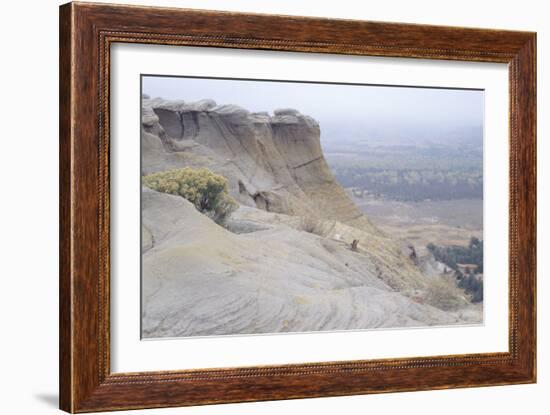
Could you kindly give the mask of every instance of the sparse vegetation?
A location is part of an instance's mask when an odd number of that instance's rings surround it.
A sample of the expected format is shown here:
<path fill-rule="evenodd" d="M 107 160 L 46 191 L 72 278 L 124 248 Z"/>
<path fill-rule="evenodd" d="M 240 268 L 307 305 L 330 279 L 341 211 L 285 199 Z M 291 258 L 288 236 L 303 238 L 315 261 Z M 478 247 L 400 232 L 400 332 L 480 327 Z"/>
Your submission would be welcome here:
<path fill-rule="evenodd" d="M 483 242 L 477 238 L 473 237 L 467 247 L 455 246 L 440 247 L 431 243 L 427 245 L 428 250 L 431 252 L 436 260 L 445 264 L 450 268 L 454 270 L 458 282 L 458 286 L 466 291 L 471 296 L 472 302 L 479 302 L 483 301 Z"/>
<path fill-rule="evenodd" d="M 474 237 L 470 239 L 468 247 L 460 246 L 450 246 L 440 247 L 431 243 L 427 245 L 428 250 L 433 254 L 436 260 L 445 264 L 456 271 L 460 271 L 460 264 L 471 264 L 475 265 L 474 274 L 483 273 L 483 242 L 477 238 Z"/>
<path fill-rule="evenodd" d="M 220 175 L 216 174 L 205 168 L 193 169 L 186 167 L 187 168 L 175 169 L 151 174 L 143 177 L 142 181 L 144 185 L 154 190 L 161 192 L 180 196 L 191 202 L 198 210 L 211 218 L 221 225 L 227 218 L 238 206 L 234 199 L 228 194 L 227 179 Z"/>
<path fill-rule="evenodd" d="M 308 215 L 310 216 L 301 216 L 299 220 L 299 230 L 321 236 L 321 234 L 319 226 L 319 219 L 312 215 Z"/>
<path fill-rule="evenodd" d="M 425 299 L 426 303 L 440 309 L 447 311 L 454 311 L 464 306 L 464 300 L 461 301 L 459 296 L 457 296 L 457 288 L 452 286 L 453 282 L 442 279 L 436 279 L 438 280 L 433 280 L 427 289 L 426 297 Z"/>
<path fill-rule="evenodd" d="M 458 285 L 459 287 L 464 289 L 465 291 L 471 295 L 472 302 L 476 303 L 483 301 L 483 279 L 479 277 L 472 273 L 470 273 L 460 279 Z"/>

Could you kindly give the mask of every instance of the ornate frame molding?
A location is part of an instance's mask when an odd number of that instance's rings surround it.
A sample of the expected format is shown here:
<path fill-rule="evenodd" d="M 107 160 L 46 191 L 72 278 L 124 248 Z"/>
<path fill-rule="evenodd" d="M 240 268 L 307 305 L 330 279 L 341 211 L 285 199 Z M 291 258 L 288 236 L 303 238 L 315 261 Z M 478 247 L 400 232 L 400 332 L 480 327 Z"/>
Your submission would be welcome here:
<path fill-rule="evenodd" d="M 534 382 L 536 375 L 535 273 L 536 269 L 536 108 L 536 35 L 532 33 L 443 27 L 199 11 L 193 10 L 71 3 L 60 8 L 60 358 L 60 407 L 68 412 L 80 412 L 280 399 Z M 110 373 L 110 296 L 109 147 L 109 94 L 110 46 L 114 43 L 135 43 L 273 50 L 509 63 L 510 69 L 510 294 L 509 352 L 417 358 L 311 363 L 276 366 L 135 373 Z"/>

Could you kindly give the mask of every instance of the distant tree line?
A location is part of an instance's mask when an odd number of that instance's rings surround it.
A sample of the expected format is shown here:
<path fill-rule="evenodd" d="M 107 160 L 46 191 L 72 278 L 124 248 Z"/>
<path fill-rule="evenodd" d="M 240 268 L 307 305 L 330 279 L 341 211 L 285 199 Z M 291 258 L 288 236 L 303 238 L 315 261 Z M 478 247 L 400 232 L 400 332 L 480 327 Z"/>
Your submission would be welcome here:
<path fill-rule="evenodd" d="M 338 182 L 344 187 L 358 189 L 376 197 L 385 197 L 390 199 L 403 201 L 444 200 L 482 198 L 483 194 L 483 178 L 481 173 L 469 171 L 455 170 L 442 170 L 424 169 L 420 170 L 408 169 L 388 169 L 368 168 L 352 166 L 340 166 L 333 166 L 333 171 Z"/>
<path fill-rule="evenodd" d="M 479 302 L 483 301 L 483 279 L 481 275 L 483 272 L 483 241 L 476 238 L 472 237 L 467 247 L 459 246 L 437 246 L 431 242 L 427 247 L 437 261 L 442 262 L 450 268 L 454 270 L 458 282 L 458 286 L 466 291 L 471 297 L 473 302 Z"/>
<path fill-rule="evenodd" d="M 483 189 L 483 148 L 479 141 L 476 146 L 464 144 L 459 146 L 431 144 L 427 146 L 403 146 L 395 145 L 370 147 L 351 146 L 326 151 L 327 160 L 337 180 L 343 187 L 357 189 L 360 195 L 364 194 L 402 201 L 443 200 L 482 198 Z"/>

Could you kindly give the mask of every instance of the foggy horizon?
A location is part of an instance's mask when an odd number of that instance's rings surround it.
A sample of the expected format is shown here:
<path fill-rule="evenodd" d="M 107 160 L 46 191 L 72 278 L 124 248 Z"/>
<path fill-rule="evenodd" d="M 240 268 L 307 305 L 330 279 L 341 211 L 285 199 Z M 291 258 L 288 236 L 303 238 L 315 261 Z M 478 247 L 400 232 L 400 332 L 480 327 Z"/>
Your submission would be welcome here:
<path fill-rule="evenodd" d="M 330 142 L 334 139 L 384 141 L 388 139 L 400 142 L 439 141 L 443 144 L 449 135 L 467 135 L 466 140 L 481 140 L 484 114 L 484 90 L 378 85 L 332 84 L 323 83 L 259 80 L 244 80 L 155 76 L 142 76 L 142 92 L 153 98 L 158 97 L 169 100 L 182 100 L 186 102 L 193 102 L 205 99 L 213 99 L 219 105 L 237 105 L 251 112 L 267 112 L 271 114 L 278 108 L 292 108 L 317 120 L 322 129 L 321 140 Z"/>

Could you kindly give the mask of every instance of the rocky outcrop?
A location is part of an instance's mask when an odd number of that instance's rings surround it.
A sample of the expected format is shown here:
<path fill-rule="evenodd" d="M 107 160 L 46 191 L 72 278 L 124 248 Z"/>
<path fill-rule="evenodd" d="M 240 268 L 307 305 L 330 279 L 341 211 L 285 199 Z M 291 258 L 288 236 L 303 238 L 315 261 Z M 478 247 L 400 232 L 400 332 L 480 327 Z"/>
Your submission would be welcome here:
<path fill-rule="evenodd" d="M 152 160 L 146 159 L 143 164 L 144 174 L 164 169 L 166 165 L 181 166 L 182 157 L 191 165 L 207 167 L 228 178 L 231 193 L 241 204 L 257 207 L 268 211 L 296 215 L 311 215 L 322 218 L 342 221 L 375 232 L 375 229 L 336 182 L 324 158 L 320 142 L 320 128 L 315 120 L 292 109 L 279 109 L 271 116 L 266 113 L 253 113 L 234 105 L 217 105 L 212 99 L 191 103 L 144 99 L 143 119 L 144 133 L 143 139 L 148 147 L 160 138 L 166 154 L 159 154 Z"/>
<path fill-rule="evenodd" d="M 263 222 L 263 230 L 238 235 L 224 229 L 199 212 L 186 199 L 143 189 L 143 225 L 150 237 L 143 241 L 147 249 L 143 255 L 142 316 L 143 336 L 147 338 L 235 334 L 244 334 L 400 327 L 455 324 L 462 320 L 454 313 L 446 312 L 403 295 L 379 278 L 367 252 L 352 252 L 344 242 L 301 231 L 282 223 L 277 223 L 276 215 L 255 209 L 248 209 L 249 219 Z"/>
<path fill-rule="evenodd" d="M 435 291 L 432 279 L 424 277 L 418 266 L 418 259 L 403 250 L 401 246 L 370 223 L 334 179 L 323 155 L 320 140 L 320 126 L 314 119 L 293 109 L 280 109 L 272 113 L 253 113 L 234 105 L 219 105 L 210 99 L 193 103 L 144 98 L 142 114 L 142 174 L 184 167 L 205 167 L 228 178 L 230 193 L 241 205 L 225 229 L 199 213 L 185 199 L 144 189 L 142 198 L 143 238 L 143 336 L 152 337 L 394 327 L 475 322 L 480 313 L 461 313 L 468 302 L 458 290 L 439 280 Z"/>

